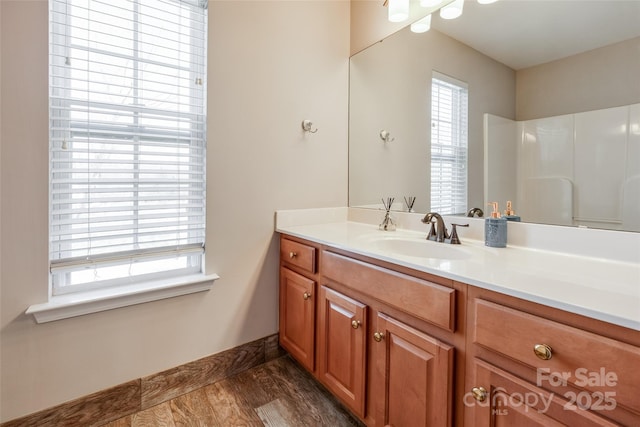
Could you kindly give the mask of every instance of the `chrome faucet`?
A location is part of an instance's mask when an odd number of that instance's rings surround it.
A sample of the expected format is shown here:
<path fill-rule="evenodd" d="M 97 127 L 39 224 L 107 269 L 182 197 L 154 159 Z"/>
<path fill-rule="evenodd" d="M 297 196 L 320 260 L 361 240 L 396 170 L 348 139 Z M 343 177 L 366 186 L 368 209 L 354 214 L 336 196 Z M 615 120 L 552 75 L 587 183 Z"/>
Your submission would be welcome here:
<path fill-rule="evenodd" d="M 422 221 L 423 223 L 431 225 L 429 232 L 426 239 L 438 242 L 444 242 L 445 240 L 450 238 L 449 234 L 443 219 L 439 213 L 431 212 L 426 214 Z M 435 224 L 433 221 L 435 218 Z"/>
<path fill-rule="evenodd" d="M 468 227 L 468 224 L 451 224 L 452 230 L 450 236 L 444 221 L 440 214 L 433 212 L 429 212 L 422 220 L 422 222 L 430 224 L 430 229 L 427 236 L 427 240 L 429 240 L 451 244 L 460 244 L 460 241 L 458 237 L 456 227 Z M 433 221 L 435 218 L 435 224 Z"/>

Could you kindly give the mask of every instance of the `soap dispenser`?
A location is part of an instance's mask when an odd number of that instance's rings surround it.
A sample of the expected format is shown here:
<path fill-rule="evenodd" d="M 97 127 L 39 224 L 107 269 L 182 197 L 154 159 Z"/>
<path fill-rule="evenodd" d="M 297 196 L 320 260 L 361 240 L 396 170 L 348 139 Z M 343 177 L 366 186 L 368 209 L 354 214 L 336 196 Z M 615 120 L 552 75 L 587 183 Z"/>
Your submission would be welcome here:
<path fill-rule="evenodd" d="M 507 218 L 501 217 L 497 202 L 492 202 L 487 205 L 493 206 L 493 211 L 490 216 L 485 219 L 485 245 L 491 247 L 502 248 L 506 247 L 507 241 Z"/>
<path fill-rule="evenodd" d="M 504 215 L 503 217 L 507 219 L 507 221 L 521 222 L 521 217 L 515 214 L 514 210 L 512 208 L 512 202 L 507 200 L 506 205 L 506 210 L 504 211 Z"/>

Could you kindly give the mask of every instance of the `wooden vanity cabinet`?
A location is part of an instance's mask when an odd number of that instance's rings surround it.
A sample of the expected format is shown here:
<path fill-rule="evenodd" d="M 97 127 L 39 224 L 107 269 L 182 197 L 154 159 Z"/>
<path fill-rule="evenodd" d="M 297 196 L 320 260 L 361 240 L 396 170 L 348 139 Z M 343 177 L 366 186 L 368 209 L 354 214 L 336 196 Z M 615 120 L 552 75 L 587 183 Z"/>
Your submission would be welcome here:
<path fill-rule="evenodd" d="M 297 241 L 281 238 L 279 302 L 279 337 L 280 345 L 286 350 L 300 363 L 312 373 L 315 369 L 315 360 L 316 342 L 315 338 L 316 322 L 316 294 L 317 284 L 316 265 L 317 249 L 313 246 Z"/>
<path fill-rule="evenodd" d="M 453 282 L 425 275 L 418 277 L 327 250 L 319 245 L 289 236 L 281 236 L 280 252 L 280 343 L 297 361 L 307 369 L 357 416 L 371 426 L 453 426 L 453 376 L 456 352 L 451 344 L 456 326 L 456 290 L 449 286 Z"/>
<path fill-rule="evenodd" d="M 317 373 L 319 380 L 357 416 L 373 425 L 412 426 L 452 426 L 452 389 L 454 348 L 435 338 L 381 312 L 369 313 L 369 306 L 322 285 L 319 294 L 318 333 L 318 364 Z M 374 320 L 375 328 L 368 328 L 368 317 Z M 370 408 L 366 408 L 367 391 L 369 395 Z M 372 372 L 372 376 L 367 383 L 367 372 Z M 374 364 L 369 370 L 368 363 Z M 368 329 L 371 339 L 367 338 Z M 370 350 L 368 342 L 372 342 Z"/>
<path fill-rule="evenodd" d="M 506 295 L 284 235 L 281 242 L 280 309 L 280 344 L 368 426 L 418 427 L 423 426 L 589 426 L 640 426 L 640 332 Z"/>
<path fill-rule="evenodd" d="M 337 306 L 343 315 L 344 341 L 350 338 L 347 332 L 349 322 L 367 337 L 362 341 L 356 341 L 352 330 L 350 340 L 367 353 L 359 359 L 363 361 L 362 374 L 366 374 L 366 394 L 361 402 L 366 406 L 355 409 L 349 401 L 341 397 L 369 426 L 452 426 L 454 417 L 453 404 L 455 356 L 455 346 L 445 341 L 453 342 L 456 328 L 457 290 L 447 285 L 453 282 L 443 279 L 436 283 L 437 278 L 425 275 L 421 277 L 377 265 L 333 251 L 323 250 L 321 254 L 320 267 L 322 291 L 330 295 L 330 304 L 338 294 L 352 303 L 348 306 Z M 360 378 L 360 372 L 351 366 L 350 346 L 344 344 L 340 363 L 354 372 Z M 352 322 L 357 318 L 354 302 L 359 304 L 360 312 L 368 312 L 369 322 L 358 325 Z M 318 341 L 319 353 L 332 352 L 323 341 L 325 333 L 321 332 Z M 327 327 L 322 313 L 319 319 L 319 331 Z M 320 375 L 321 379 L 331 391 L 335 388 Z M 323 305 L 321 313 L 334 311 Z"/>
<path fill-rule="evenodd" d="M 380 312 L 377 316 L 377 326 L 373 334 L 375 345 L 381 347 L 376 356 L 377 371 L 381 377 L 382 390 L 379 394 L 376 417 L 376 425 L 405 426 L 452 426 L 452 397 L 454 357 L 454 348 L 418 330 Z"/>
<path fill-rule="evenodd" d="M 477 288 L 469 287 L 469 317 L 467 350 L 468 378 L 464 403 L 466 410 L 466 426 L 535 425 L 603 425 L 640 425 L 640 332 Z"/>
<path fill-rule="evenodd" d="M 319 298 L 318 335 L 318 368 L 317 373 L 319 380 L 358 416 L 364 420 L 365 415 L 367 352 L 367 335 L 368 313 L 367 306 L 325 286 L 321 286 Z"/>
<path fill-rule="evenodd" d="M 290 270 L 284 266 L 280 268 L 280 293 L 279 297 L 280 303 L 279 317 L 280 323 L 280 345 L 285 349 L 307 369 L 313 371 L 315 367 L 315 316 L 316 282 Z"/>

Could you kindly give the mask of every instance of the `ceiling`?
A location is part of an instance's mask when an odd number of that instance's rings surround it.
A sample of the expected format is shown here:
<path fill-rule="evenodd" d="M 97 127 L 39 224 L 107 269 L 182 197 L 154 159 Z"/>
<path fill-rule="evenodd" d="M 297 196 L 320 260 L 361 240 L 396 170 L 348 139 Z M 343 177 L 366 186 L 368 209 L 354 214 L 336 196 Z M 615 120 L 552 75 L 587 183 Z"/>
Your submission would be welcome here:
<path fill-rule="evenodd" d="M 544 63 L 621 41 L 640 36 L 640 0 L 503 0 L 487 5 L 480 5 L 474 0 L 466 0 L 462 16 L 453 20 L 445 20 L 434 14 L 431 27 L 460 41 L 516 70 Z"/>

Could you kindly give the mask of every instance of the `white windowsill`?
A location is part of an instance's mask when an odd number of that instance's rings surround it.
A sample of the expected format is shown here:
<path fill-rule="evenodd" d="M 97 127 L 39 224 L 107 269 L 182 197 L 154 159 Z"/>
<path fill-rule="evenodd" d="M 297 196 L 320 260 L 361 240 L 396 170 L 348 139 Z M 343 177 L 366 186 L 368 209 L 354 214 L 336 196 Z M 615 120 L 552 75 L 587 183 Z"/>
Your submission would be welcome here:
<path fill-rule="evenodd" d="M 219 279 L 218 274 L 196 274 L 194 275 L 184 276 L 129 285 L 72 294 L 51 297 L 49 301 L 45 303 L 31 305 L 24 313 L 33 315 L 37 323 L 43 323 L 127 306 L 209 290 L 215 280 Z"/>

